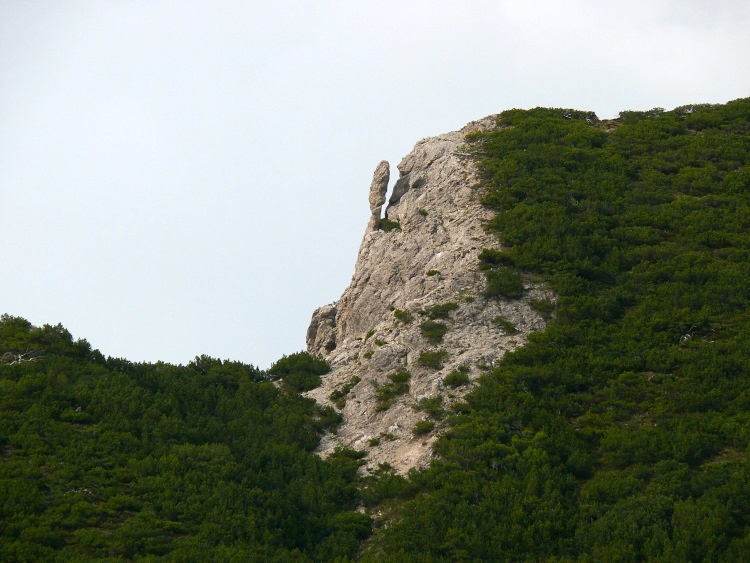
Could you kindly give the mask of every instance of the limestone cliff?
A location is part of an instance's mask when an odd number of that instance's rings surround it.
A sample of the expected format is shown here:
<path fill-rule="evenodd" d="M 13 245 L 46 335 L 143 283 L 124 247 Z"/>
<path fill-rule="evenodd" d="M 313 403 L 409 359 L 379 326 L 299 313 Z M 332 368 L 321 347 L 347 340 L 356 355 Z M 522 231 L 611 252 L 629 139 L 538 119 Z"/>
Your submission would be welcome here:
<path fill-rule="evenodd" d="M 308 352 L 325 357 L 333 367 L 321 386 L 307 394 L 324 404 L 336 404 L 345 418 L 336 435 L 325 436 L 320 449 L 324 455 L 340 444 L 367 451 L 367 468 L 387 461 L 400 472 L 429 463 L 432 444 L 441 427 L 440 412 L 468 392 L 474 380 L 503 356 L 504 352 L 522 345 L 530 332 L 544 328 L 544 320 L 528 304 L 530 298 L 553 298 L 545 290 L 528 284 L 525 298 L 508 302 L 484 297 L 485 280 L 476 257 L 485 248 L 499 248 L 496 237 L 484 231 L 483 224 L 493 214 L 481 205 L 472 161 L 460 153 L 467 132 L 494 126 L 494 118 L 484 118 L 457 131 L 422 140 L 398 165 L 399 176 L 385 212 L 385 219 L 380 219 L 389 177 L 389 164 L 383 160 L 376 168 L 369 194 L 371 216 L 358 255 L 353 280 L 338 302 L 315 310 L 307 335 Z M 450 386 L 443 381 L 452 371 L 457 382 L 468 376 L 468 385 Z M 424 321 L 444 325 L 442 340 Z M 423 423 L 416 434 L 415 424 L 425 419 L 436 424 Z M 437 352 L 429 363 L 424 353 Z M 399 371 L 402 376 L 388 378 Z"/>

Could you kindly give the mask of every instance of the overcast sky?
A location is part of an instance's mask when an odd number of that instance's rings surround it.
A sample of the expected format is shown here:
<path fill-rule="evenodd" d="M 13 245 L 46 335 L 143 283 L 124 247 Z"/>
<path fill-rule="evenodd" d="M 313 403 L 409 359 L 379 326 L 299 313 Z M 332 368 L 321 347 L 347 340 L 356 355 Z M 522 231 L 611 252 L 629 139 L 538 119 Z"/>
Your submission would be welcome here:
<path fill-rule="evenodd" d="M 395 166 L 420 138 L 461 128 L 466 122 L 513 107 L 553 106 L 595 111 L 601 119 L 614 117 L 622 110 L 723 102 L 750 95 L 750 3 L 745 0 L 694 0 L 342 1 L 90 1 L 0 0 L 0 311 L 26 318 L 36 325 L 60 323 L 106 355 L 141 361 L 186 363 L 201 353 L 267 367 L 283 355 L 301 350 L 312 310 L 338 298 L 352 277 L 357 251 L 369 217 L 367 197 L 373 170 L 382 158 L 390 161 L 395 182 Z"/>

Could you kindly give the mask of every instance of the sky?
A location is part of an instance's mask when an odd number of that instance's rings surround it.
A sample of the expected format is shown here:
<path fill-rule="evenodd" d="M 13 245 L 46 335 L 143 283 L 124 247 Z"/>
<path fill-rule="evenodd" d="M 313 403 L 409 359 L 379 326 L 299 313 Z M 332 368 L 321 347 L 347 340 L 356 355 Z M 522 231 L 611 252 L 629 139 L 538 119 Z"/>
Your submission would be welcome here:
<path fill-rule="evenodd" d="M 750 5 L 746 0 L 602 0 L 320 1 L 0 0 L 0 312 L 23 317 L 38 326 L 59 323 L 107 356 L 185 364 L 200 354 L 250 363 L 265 369 L 284 355 L 304 349 L 306 331 L 313 309 L 338 299 L 352 278 L 358 248 L 369 218 L 368 191 L 374 169 L 382 158 L 391 161 L 391 184 L 397 177 L 396 165 L 420 139 L 461 128 L 467 122 L 511 108 L 556 107 L 595 111 L 600 118 L 615 118 L 621 110 L 669 109 L 692 103 L 722 103 L 750 95 Z"/>

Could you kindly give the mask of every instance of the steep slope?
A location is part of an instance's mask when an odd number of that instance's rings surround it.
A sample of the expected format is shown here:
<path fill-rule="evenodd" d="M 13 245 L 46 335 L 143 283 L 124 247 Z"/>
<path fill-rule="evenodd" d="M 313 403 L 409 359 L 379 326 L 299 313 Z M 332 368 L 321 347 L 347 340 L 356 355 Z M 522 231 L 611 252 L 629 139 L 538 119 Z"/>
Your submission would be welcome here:
<path fill-rule="evenodd" d="M 308 352 L 324 356 L 333 366 L 322 385 L 307 395 L 340 408 L 345 420 L 335 435 L 328 435 L 321 444 L 321 452 L 328 455 L 338 444 L 368 451 L 367 467 L 387 462 L 401 472 L 428 463 L 443 411 L 470 389 L 472 381 L 501 358 L 504 352 L 522 345 L 530 332 L 544 328 L 544 319 L 528 305 L 531 299 L 551 299 L 550 293 L 527 283 L 525 298 L 507 301 L 484 297 L 485 281 L 477 257 L 483 249 L 497 247 L 497 238 L 485 232 L 484 224 L 493 215 L 480 204 L 474 165 L 461 151 L 466 133 L 494 127 L 494 118 L 484 118 L 457 131 L 421 140 L 398 166 L 399 175 L 382 221 L 381 214 L 389 178 L 389 164 L 383 160 L 376 168 L 369 194 L 371 217 L 360 248 L 352 281 L 338 302 L 315 310 L 307 336 Z"/>

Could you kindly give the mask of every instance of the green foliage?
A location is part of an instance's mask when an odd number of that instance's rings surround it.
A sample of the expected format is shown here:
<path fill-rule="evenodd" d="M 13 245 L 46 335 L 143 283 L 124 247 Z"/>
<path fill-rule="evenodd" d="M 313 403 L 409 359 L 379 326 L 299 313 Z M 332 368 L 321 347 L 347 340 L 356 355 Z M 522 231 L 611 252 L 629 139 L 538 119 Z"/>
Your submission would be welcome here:
<path fill-rule="evenodd" d="M 434 419 L 441 420 L 445 414 L 445 410 L 442 406 L 443 397 L 438 395 L 438 396 L 423 398 L 412 406 L 416 411 L 424 412 Z"/>
<path fill-rule="evenodd" d="M 370 359 L 374 355 L 374 351 L 372 350 L 371 350 L 364 352 L 362 355 L 364 359 Z"/>
<path fill-rule="evenodd" d="M 375 334 L 376 331 L 374 329 L 370 329 L 366 334 L 364 339 L 364 343 L 365 342 L 371 337 Z"/>
<path fill-rule="evenodd" d="M 437 321 L 427 320 L 420 323 L 419 327 L 422 334 L 428 341 L 434 344 L 440 343 L 447 332 L 448 328 L 446 324 Z"/>
<path fill-rule="evenodd" d="M 381 411 L 387 410 L 398 396 L 408 393 L 409 387 L 408 381 L 412 375 L 406 370 L 402 370 L 388 375 L 389 383 L 377 387 L 376 394 L 377 403 L 376 404 L 376 410 Z"/>
<path fill-rule="evenodd" d="M 426 217 L 428 214 L 427 210 L 420 208 L 419 210 L 418 208 L 418 213 L 424 217 Z"/>
<path fill-rule="evenodd" d="M 374 342 L 374 344 L 380 347 L 381 346 L 385 345 L 387 342 L 381 339 L 375 339 Z"/>
<path fill-rule="evenodd" d="M 365 559 L 549 561 L 742 561 L 750 558 L 750 414 L 750 360 L 750 249 L 750 98 L 719 105 L 688 106 L 671 111 L 624 112 L 616 123 L 599 124 L 584 112 L 542 108 L 504 112 L 495 131 L 475 133 L 470 140 L 483 176 L 484 202 L 498 213 L 489 224 L 512 259 L 512 266 L 550 285 L 558 297 L 549 326 L 483 376 L 448 421 L 449 428 L 435 443 L 436 460 L 427 471 L 410 473 L 407 485 L 380 492 L 382 502 L 398 515 L 369 542 Z M 511 269 L 511 262 L 485 252 L 480 263 L 489 275 Z M 553 313 L 551 304 L 534 303 L 543 315 Z"/>
<path fill-rule="evenodd" d="M 357 376 L 353 376 L 346 384 L 334 390 L 329 396 L 332 402 L 340 409 L 344 408 L 346 401 L 346 397 L 350 392 L 362 379 Z"/>
<path fill-rule="evenodd" d="M 418 363 L 422 366 L 438 370 L 442 369 L 444 363 L 450 355 L 445 349 L 438 349 L 440 350 L 432 351 L 428 350 L 419 354 Z"/>
<path fill-rule="evenodd" d="M 407 311 L 396 309 L 394 311 L 394 317 L 399 321 L 407 324 L 412 322 L 413 318 L 412 314 Z"/>
<path fill-rule="evenodd" d="M 510 268 L 500 268 L 498 269 L 490 269 L 485 271 L 487 283 L 485 291 L 485 295 L 489 297 L 511 299 L 516 299 L 522 297 L 524 293 L 523 279 L 521 275 L 517 270 Z"/>
<path fill-rule="evenodd" d="M 468 373 L 457 370 L 452 370 L 443 380 L 444 384 L 454 389 L 461 386 L 468 384 L 469 380 Z"/>
<path fill-rule="evenodd" d="M 431 420 L 420 420 L 414 425 L 413 431 L 415 435 L 423 435 L 428 433 L 434 430 L 435 426 L 435 422 Z"/>
<path fill-rule="evenodd" d="M 458 309 L 459 307 L 458 303 L 454 302 L 446 302 L 446 303 L 435 305 L 429 308 L 424 310 L 422 313 L 430 319 L 432 320 L 441 319 L 448 319 L 450 312 Z"/>
<path fill-rule="evenodd" d="M 331 560 L 355 557 L 371 529 L 369 518 L 356 510 L 360 502 L 358 469 L 361 461 L 340 455 L 324 461 L 313 453 L 324 430 L 334 428 L 340 418 L 331 408 L 321 408 L 286 385 L 278 387 L 270 380 L 302 372 L 322 373 L 324 366 L 306 355 L 287 356 L 274 365 L 272 376 L 250 365 L 200 356 L 186 366 L 138 363 L 103 356 L 83 341 L 75 341 L 62 326 L 35 328 L 22 318 L 0 317 L 0 350 L 19 353 L 34 349 L 37 360 L 0 365 L 0 561 L 67 561 L 155 559 L 186 561 L 206 558 L 249 561 L 282 560 Z"/>
<path fill-rule="evenodd" d="M 514 267 L 515 262 L 511 254 L 504 251 L 493 249 L 483 249 L 478 257 L 480 261 L 480 269 L 485 270 L 505 266 Z"/>
<path fill-rule="evenodd" d="M 551 319 L 555 309 L 555 303 L 548 299 L 530 299 L 529 302 L 530 307 L 535 311 L 540 314 L 543 318 L 547 320 Z"/>
<path fill-rule="evenodd" d="M 519 331 L 514 324 L 503 316 L 499 315 L 490 320 L 492 322 L 500 327 L 507 334 L 515 334 Z"/>
<path fill-rule="evenodd" d="M 385 232 L 389 232 L 395 230 L 401 231 L 401 228 L 399 222 L 385 218 L 381 218 L 379 225 L 379 229 Z"/>
<path fill-rule="evenodd" d="M 439 270 L 431 269 L 426 272 L 426 275 L 429 277 L 440 275 L 440 271 Z"/>
<path fill-rule="evenodd" d="M 330 370 L 330 366 L 325 360 L 313 356 L 306 352 L 299 352 L 288 356 L 284 356 L 274 364 L 271 367 L 268 371 L 271 375 L 281 379 L 286 386 L 297 391 L 307 391 L 318 387 L 321 383 L 321 376 L 327 374 Z"/>

